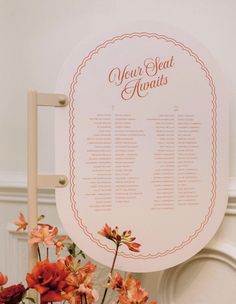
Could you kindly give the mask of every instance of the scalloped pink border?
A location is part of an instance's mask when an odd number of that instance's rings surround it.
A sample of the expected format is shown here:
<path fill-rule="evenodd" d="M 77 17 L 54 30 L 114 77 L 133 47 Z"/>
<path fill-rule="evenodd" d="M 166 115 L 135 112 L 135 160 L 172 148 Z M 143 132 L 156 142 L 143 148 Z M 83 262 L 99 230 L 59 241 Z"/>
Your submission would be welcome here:
<path fill-rule="evenodd" d="M 76 207 L 75 192 L 75 152 L 74 141 L 75 131 L 74 102 L 75 86 L 77 85 L 79 76 L 89 60 L 103 48 L 114 43 L 119 40 L 130 39 L 134 37 L 142 38 L 143 37 L 153 38 L 165 40 L 167 43 L 171 43 L 180 48 L 194 58 L 197 63 L 200 64 L 201 68 L 205 73 L 207 79 L 208 79 L 211 90 L 212 100 L 212 164 L 211 166 L 212 170 L 211 177 L 212 175 L 211 190 L 211 203 L 208 209 L 208 212 L 199 226 L 192 235 L 191 235 L 180 244 L 162 252 L 158 252 L 154 254 L 149 254 L 145 255 L 120 252 L 119 255 L 126 258 L 137 259 L 151 259 L 165 256 L 173 253 L 181 249 L 192 242 L 197 237 L 207 224 L 212 214 L 213 209 L 215 205 L 216 191 L 216 142 L 217 138 L 216 119 L 216 107 L 217 109 L 215 89 L 212 78 L 206 66 L 192 50 L 176 40 L 157 33 L 136 32 L 134 33 L 121 35 L 108 40 L 98 46 L 87 55 L 77 69 L 74 75 L 70 88 L 69 97 L 70 101 L 69 108 L 69 149 L 70 153 L 69 155 L 70 177 L 70 195 L 71 207 L 75 218 L 78 224 L 84 233 L 93 243 L 109 252 L 113 252 L 114 250 L 109 248 L 107 245 L 103 244 L 91 234 L 80 216 Z"/>

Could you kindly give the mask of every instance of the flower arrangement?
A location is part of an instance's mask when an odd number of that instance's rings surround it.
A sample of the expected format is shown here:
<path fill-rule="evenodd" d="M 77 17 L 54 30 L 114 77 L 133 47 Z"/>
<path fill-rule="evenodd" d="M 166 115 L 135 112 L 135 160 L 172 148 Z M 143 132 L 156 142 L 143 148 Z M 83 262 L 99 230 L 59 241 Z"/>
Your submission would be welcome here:
<path fill-rule="evenodd" d="M 96 265 L 88 261 L 82 264 L 80 258 L 85 258 L 84 253 L 73 243 L 68 242 L 68 237 L 64 236 L 58 237 L 58 228 L 50 225 L 41 223 L 45 216 L 39 216 L 37 228 L 30 232 L 29 239 L 29 244 L 36 244 L 38 251 L 38 262 L 33 268 L 31 272 L 26 274 L 26 284 L 21 283 L 5 287 L 8 281 L 7 276 L 0 272 L 0 303 L 10 304 L 25 303 L 25 301 L 35 302 L 34 298 L 28 296 L 28 291 L 35 290 L 39 296 L 41 304 L 51 303 L 60 301 L 67 302 L 71 304 L 91 304 L 95 303 L 104 304 L 109 289 L 116 292 L 118 298 L 111 304 L 148 304 L 148 294 L 142 287 L 139 281 L 134 278 L 129 274 L 126 278 L 123 278 L 120 273 L 114 271 L 116 260 L 120 246 L 125 245 L 130 251 L 139 252 L 141 244 L 134 242 L 136 237 L 133 237 L 130 230 L 125 230 L 122 234 L 116 226 L 113 230 L 107 223 L 98 233 L 104 237 L 112 241 L 115 245 L 115 253 L 107 281 L 104 285 L 104 291 L 100 301 L 98 293 L 94 288 L 93 276 L 96 270 Z M 15 222 L 18 231 L 27 229 L 28 224 L 24 216 L 21 212 L 18 218 Z M 54 250 L 58 260 L 51 262 L 49 259 L 49 248 Z M 45 248 L 45 257 L 43 260 L 41 250 Z M 66 251 L 66 256 L 62 256 L 62 250 Z M 156 304 L 156 302 L 149 302 L 149 304 Z"/>

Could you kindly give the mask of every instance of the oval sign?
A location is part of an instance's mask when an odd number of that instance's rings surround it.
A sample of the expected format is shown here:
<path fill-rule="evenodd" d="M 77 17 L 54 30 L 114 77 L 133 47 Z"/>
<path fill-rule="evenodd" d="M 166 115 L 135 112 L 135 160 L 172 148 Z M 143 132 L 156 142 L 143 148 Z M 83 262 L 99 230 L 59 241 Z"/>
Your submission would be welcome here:
<path fill-rule="evenodd" d="M 114 252 L 114 244 L 97 233 L 106 223 L 112 227 L 118 226 L 121 231 L 131 229 L 133 234 L 142 245 L 140 253 L 130 252 L 124 245 L 120 249 L 116 265 L 118 269 L 135 272 L 146 272 L 155 271 L 170 267 L 186 260 L 203 248 L 214 235 L 222 220 L 227 202 L 227 120 L 227 105 L 222 93 L 221 84 L 210 57 L 199 45 L 185 37 L 156 32 L 133 31 L 107 37 L 96 44 L 92 40 L 82 44 L 74 51 L 63 68 L 58 81 L 57 92 L 68 94 L 70 101 L 68 108 L 56 108 L 56 171 L 60 174 L 67 174 L 70 183 L 67 187 L 56 191 L 57 206 L 62 223 L 70 236 L 89 256 L 106 265 L 110 266 Z"/>

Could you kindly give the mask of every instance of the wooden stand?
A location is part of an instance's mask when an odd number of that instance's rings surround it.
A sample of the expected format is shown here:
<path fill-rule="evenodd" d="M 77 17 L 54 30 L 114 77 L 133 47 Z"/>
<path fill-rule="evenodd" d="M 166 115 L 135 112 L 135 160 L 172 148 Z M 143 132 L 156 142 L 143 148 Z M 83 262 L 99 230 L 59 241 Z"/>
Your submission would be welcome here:
<path fill-rule="evenodd" d="M 28 196 L 28 231 L 29 235 L 33 229 L 37 227 L 38 210 L 37 205 L 37 193 L 38 189 L 42 188 L 46 188 L 65 187 L 67 183 L 67 177 L 63 175 L 38 175 L 38 165 L 37 167 L 38 159 L 38 148 L 37 143 L 38 119 L 37 121 L 38 106 L 44 106 L 63 107 L 68 105 L 68 97 L 64 95 L 58 94 L 51 94 L 39 93 L 36 91 L 28 91 L 28 140 L 27 144 L 28 160 L 27 180 Z M 28 250 L 28 268 L 30 273 L 38 260 L 37 245 L 29 245 Z M 36 295 L 32 295 L 36 299 Z"/>

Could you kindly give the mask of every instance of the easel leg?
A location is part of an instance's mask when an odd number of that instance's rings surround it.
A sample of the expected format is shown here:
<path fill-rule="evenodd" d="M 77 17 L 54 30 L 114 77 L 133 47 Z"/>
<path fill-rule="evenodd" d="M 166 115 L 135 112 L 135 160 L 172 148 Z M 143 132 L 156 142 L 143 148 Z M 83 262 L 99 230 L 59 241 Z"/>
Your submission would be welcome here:
<path fill-rule="evenodd" d="M 27 157 L 28 167 L 27 177 L 28 183 L 28 228 L 29 233 L 35 228 L 37 227 L 37 219 L 38 215 L 37 204 L 37 147 L 37 91 L 30 91 L 28 94 L 28 141 L 27 145 L 28 155 Z M 32 245 L 28 244 L 28 269 L 30 273 L 34 267 L 38 260 L 37 253 L 37 245 Z M 37 295 L 32 293 L 31 295 L 36 301 Z"/>

